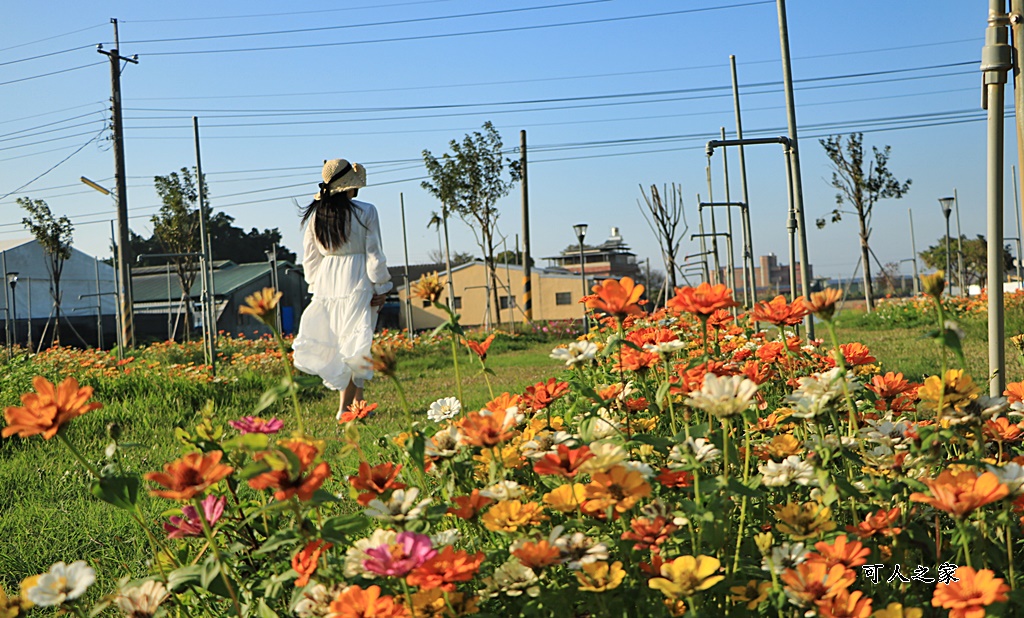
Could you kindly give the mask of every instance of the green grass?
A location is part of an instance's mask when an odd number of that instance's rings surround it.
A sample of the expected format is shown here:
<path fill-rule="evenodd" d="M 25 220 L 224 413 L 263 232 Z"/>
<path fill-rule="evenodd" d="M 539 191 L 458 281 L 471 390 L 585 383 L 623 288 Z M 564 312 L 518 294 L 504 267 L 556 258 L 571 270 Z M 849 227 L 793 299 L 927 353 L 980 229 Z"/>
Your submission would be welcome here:
<path fill-rule="evenodd" d="M 36 437 L 25 440 L 16 437 L 0 441 L 0 582 L 6 590 L 15 590 L 22 577 L 46 571 L 53 562 L 88 559 L 100 574 L 96 594 L 112 590 L 116 579 L 126 574 L 143 575 L 149 553 L 141 531 L 128 515 L 92 497 L 88 491 L 89 478 L 64 445 Z M 280 379 L 273 375 L 243 374 L 236 383 L 205 384 L 179 380 L 162 383 L 151 383 L 140 372 L 115 384 L 100 380 L 95 396 L 105 407 L 75 420 L 66 429 L 67 438 L 92 462 L 99 462 L 109 441 L 105 430 L 112 421 L 122 426 L 121 444 L 139 444 L 124 450 L 124 464 L 127 470 L 139 473 L 153 471 L 180 455 L 180 445 L 174 438 L 174 427 L 192 428 L 201 419 L 199 411 L 208 399 L 215 401 L 215 420 L 222 423 L 249 414 L 265 389 Z M 495 343 L 488 361 L 496 394 L 504 391 L 517 392 L 559 371 L 559 364 L 547 357 L 554 343 L 511 341 Z M 449 348 L 443 346 L 428 353 L 413 353 L 399 359 L 398 371 L 415 418 L 424 416 L 429 404 L 439 397 L 456 395 Z M 332 492 L 346 492 L 345 478 L 356 471 L 357 454 L 340 457 L 342 446 L 335 418 L 338 394 L 317 387 L 302 394 L 307 433 L 326 439 L 326 460 L 332 464 L 333 476 L 323 487 Z M 361 445 L 370 457 L 383 451 L 376 443 L 398 429 L 403 415 L 394 383 L 379 377 L 367 384 L 366 399 L 380 404 L 375 416 L 359 428 Z M 481 407 L 490 397 L 477 360 L 459 349 L 466 406 Z M 17 405 L 19 394 L 29 389 L 32 372 L 29 366 L 12 368 L 1 381 L 0 406 Z M 140 501 L 156 532 L 165 519 L 164 511 L 175 506 L 170 502 L 145 496 Z M 296 427 L 289 407 L 280 404 L 260 415 L 282 417 L 289 431 Z"/>

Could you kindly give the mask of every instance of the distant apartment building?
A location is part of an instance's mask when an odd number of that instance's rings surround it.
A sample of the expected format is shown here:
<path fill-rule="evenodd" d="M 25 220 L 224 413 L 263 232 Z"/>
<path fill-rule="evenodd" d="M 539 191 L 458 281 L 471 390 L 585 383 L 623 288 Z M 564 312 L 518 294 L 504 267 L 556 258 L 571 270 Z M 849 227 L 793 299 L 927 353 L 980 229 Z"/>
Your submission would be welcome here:
<path fill-rule="evenodd" d="M 790 270 L 788 264 L 779 264 L 777 256 L 773 253 L 759 257 L 759 265 L 754 267 L 754 277 L 755 285 L 759 293 L 766 294 L 787 294 L 790 290 Z M 734 289 L 742 289 L 743 283 L 743 270 L 740 266 L 734 269 Z M 796 283 L 798 287 L 802 285 L 801 268 L 799 261 L 795 264 L 796 278 Z M 814 283 L 813 265 L 807 265 L 811 283 Z"/>
<path fill-rule="evenodd" d="M 610 237 L 598 246 L 589 246 L 585 244 L 582 257 L 582 266 L 589 283 L 595 280 L 611 278 L 617 279 L 626 276 L 636 279 L 640 277 L 641 272 L 636 255 L 624 241 L 618 227 L 611 227 Z M 560 269 L 579 276 L 581 269 L 581 257 L 578 245 L 565 248 L 559 255 L 544 258 L 552 269 Z"/>

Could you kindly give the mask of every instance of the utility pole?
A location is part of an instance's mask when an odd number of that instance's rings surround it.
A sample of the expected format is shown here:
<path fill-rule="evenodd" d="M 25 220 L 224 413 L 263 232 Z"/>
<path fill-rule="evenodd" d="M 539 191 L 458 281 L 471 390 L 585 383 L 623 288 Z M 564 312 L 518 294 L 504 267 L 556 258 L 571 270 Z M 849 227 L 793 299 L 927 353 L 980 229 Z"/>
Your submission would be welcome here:
<path fill-rule="evenodd" d="M 532 300 L 531 296 L 532 280 L 530 260 L 529 209 L 529 197 L 527 175 L 527 145 L 526 130 L 520 130 L 520 137 L 522 208 L 523 246 L 523 305 L 525 322 L 530 323 L 533 319 Z"/>
<path fill-rule="evenodd" d="M 121 61 L 138 64 L 137 55 L 130 58 L 119 55 L 118 21 L 112 18 L 111 22 L 114 27 L 115 48 L 109 51 L 98 48 L 98 52 L 107 56 L 110 60 L 112 96 L 111 100 L 113 149 L 114 153 L 117 212 L 118 277 L 121 294 L 121 339 L 124 345 L 135 346 L 133 300 L 131 286 L 130 264 L 132 259 L 129 237 L 126 174 L 125 166 L 121 87 L 120 85 Z"/>
<path fill-rule="evenodd" d="M 785 0 L 777 0 L 778 18 L 784 87 L 787 112 L 788 135 L 790 140 L 794 202 L 794 208 L 799 232 L 800 252 L 800 273 L 802 294 L 805 298 L 810 299 L 810 270 L 802 188 L 801 169 L 799 160 L 797 126 L 792 76 L 788 29 Z M 809 313 L 805 320 L 808 339 L 814 339 L 814 329 L 813 318 Z M 790 283 L 795 287 L 795 281 Z"/>
<path fill-rule="evenodd" d="M 216 376 L 216 348 L 215 339 L 217 330 L 216 325 L 213 293 L 211 252 L 207 230 L 208 213 L 205 198 L 205 184 L 202 171 L 200 149 L 198 118 L 193 116 L 194 141 L 195 147 L 199 213 L 200 219 L 201 253 L 200 263 L 202 282 L 203 329 L 206 337 L 205 343 L 207 360 L 211 368 L 211 374 Z"/>
<path fill-rule="evenodd" d="M 736 124 L 736 136 L 740 143 L 738 147 L 741 181 L 742 201 L 745 206 L 741 209 L 744 231 L 744 237 L 745 241 L 743 251 L 751 295 L 749 307 L 756 303 L 756 291 L 755 270 L 749 210 L 749 201 L 744 152 L 742 123 L 735 55 L 730 55 L 732 86 Z"/>
<path fill-rule="evenodd" d="M 727 267 L 729 271 L 728 278 L 728 286 L 733 292 L 734 298 L 736 293 L 735 280 L 735 271 L 733 237 L 733 232 L 731 211 L 730 207 L 726 207 L 728 236 L 727 237 Z M 723 147 L 722 152 L 725 198 L 725 203 L 731 203 L 728 168 L 727 149 Z M 748 295 L 746 285 L 745 267 L 744 269 L 743 284 L 744 304 L 749 306 Z M 726 132 L 725 127 L 721 127 L 721 139 L 726 140 Z M 734 317 L 736 314 L 736 310 L 734 306 L 731 311 Z"/>
<path fill-rule="evenodd" d="M 913 287 L 915 296 L 919 296 L 920 292 L 919 286 L 920 286 L 918 271 L 916 243 L 913 224 L 912 211 L 909 207 L 908 209 L 908 213 L 910 224 L 910 238 L 912 246 L 913 258 Z"/>

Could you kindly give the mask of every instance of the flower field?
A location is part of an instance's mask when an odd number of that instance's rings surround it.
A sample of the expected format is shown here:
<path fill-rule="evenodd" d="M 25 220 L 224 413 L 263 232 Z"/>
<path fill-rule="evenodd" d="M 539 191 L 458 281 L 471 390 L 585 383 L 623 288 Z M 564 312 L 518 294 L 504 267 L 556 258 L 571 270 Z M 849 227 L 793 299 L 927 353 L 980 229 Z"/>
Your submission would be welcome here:
<path fill-rule="evenodd" d="M 23 385 L 20 405 L 7 406 L 2 436 L 45 457 L 60 449 L 76 461 L 75 486 L 105 508 L 127 513 L 141 531 L 146 569 L 100 589 L 97 571 L 120 571 L 86 553 L 67 556 L 44 573 L 22 573 L 0 596 L 0 617 L 53 614 L 151 616 L 691 616 L 954 617 L 1015 616 L 1024 561 L 1024 384 L 1011 382 L 1003 398 L 988 398 L 986 385 L 963 371 L 962 345 L 935 280 L 917 308 L 938 330 L 919 354 L 934 359 L 934 371 L 915 383 L 856 341 L 838 341 L 834 321 L 839 292 L 830 290 L 791 302 L 779 297 L 740 314 L 724 285 L 679 289 L 664 309 L 648 314 L 640 302 L 643 289 L 626 279 L 602 282 L 586 300 L 594 318 L 588 335 L 551 349 L 550 375 L 521 390 L 505 391 L 492 365 L 509 343 L 502 337 L 479 340 L 463 330 L 455 313 L 431 335 L 413 339 L 394 332 L 379 338 L 370 361 L 378 378 L 392 385 L 394 398 L 354 403 L 327 433 L 308 416 L 309 392 L 318 382 L 292 373 L 284 339 L 224 341 L 217 379 L 178 346 L 152 346 L 138 357 L 120 363 L 101 353 L 54 350 L 15 365 L 3 388 Z M 135 470 L 114 427 L 102 452 L 86 451 L 75 429 L 126 392 L 164 381 L 201 383 L 216 392 L 255 374 L 271 374 L 281 381 L 227 418 L 210 403 L 197 427 L 179 430 L 177 456 Z M 424 409 L 409 407 L 402 359 L 412 353 L 446 363 L 455 381 Z M 378 406 L 398 411 L 400 422 L 386 435 L 375 434 Z M 814 314 L 826 339 L 807 341 L 795 332 L 807 314 Z M 463 388 L 478 377 L 486 384 L 487 402 L 471 406 Z M 273 305 L 263 296 L 249 309 L 265 319 Z M 435 304 L 440 291 L 427 284 L 417 292 Z M 288 409 L 284 421 L 268 412 Z M 342 457 L 359 462 L 346 470 Z"/>

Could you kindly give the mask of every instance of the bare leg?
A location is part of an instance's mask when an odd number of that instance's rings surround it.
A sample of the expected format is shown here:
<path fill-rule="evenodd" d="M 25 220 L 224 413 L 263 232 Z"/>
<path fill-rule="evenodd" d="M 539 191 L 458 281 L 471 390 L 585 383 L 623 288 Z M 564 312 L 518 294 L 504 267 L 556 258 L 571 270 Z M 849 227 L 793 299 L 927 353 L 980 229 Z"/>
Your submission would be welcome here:
<path fill-rule="evenodd" d="M 341 398 L 341 410 L 344 411 L 355 401 L 363 399 L 363 388 L 356 386 L 354 382 L 350 381 L 348 385 L 342 393 Z"/>

